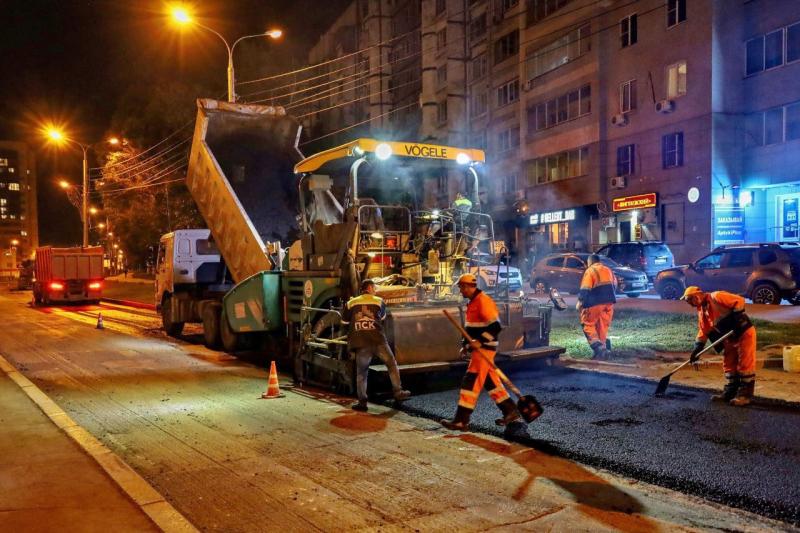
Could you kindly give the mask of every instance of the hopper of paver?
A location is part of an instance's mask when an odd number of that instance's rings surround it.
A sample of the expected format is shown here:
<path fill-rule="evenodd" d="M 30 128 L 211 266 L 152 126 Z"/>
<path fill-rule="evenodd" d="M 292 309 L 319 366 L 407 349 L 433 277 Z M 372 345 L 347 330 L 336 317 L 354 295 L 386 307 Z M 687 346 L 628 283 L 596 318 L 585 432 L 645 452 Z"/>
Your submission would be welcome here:
<path fill-rule="evenodd" d="M 238 282 L 258 272 L 280 268 L 267 252 L 266 243 L 270 241 L 290 242 L 297 234 L 294 165 L 303 158 L 297 147 L 301 127 L 279 107 L 230 103 L 207 99 L 198 99 L 198 111 L 186 181 L 188 187 L 234 280 Z"/>

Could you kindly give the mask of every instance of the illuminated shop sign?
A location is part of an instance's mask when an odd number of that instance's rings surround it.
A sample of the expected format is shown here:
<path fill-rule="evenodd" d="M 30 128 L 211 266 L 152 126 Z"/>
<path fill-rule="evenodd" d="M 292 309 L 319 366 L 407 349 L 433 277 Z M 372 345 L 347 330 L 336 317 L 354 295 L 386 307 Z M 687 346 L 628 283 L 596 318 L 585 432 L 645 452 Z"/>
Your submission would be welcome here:
<path fill-rule="evenodd" d="M 744 243 L 745 214 L 743 208 L 733 207 L 716 207 L 714 211 L 714 245 L 732 244 Z"/>
<path fill-rule="evenodd" d="M 638 209 L 653 208 L 657 206 L 657 197 L 656 193 L 649 193 L 612 199 L 612 208 L 614 212 Z"/>
<path fill-rule="evenodd" d="M 547 224 L 573 221 L 576 217 L 576 213 L 575 209 L 565 209 L 567 210 L 562 210 L 550 212 L 537 213 L 530 215 L 529 221 L 531 225 Z"/>

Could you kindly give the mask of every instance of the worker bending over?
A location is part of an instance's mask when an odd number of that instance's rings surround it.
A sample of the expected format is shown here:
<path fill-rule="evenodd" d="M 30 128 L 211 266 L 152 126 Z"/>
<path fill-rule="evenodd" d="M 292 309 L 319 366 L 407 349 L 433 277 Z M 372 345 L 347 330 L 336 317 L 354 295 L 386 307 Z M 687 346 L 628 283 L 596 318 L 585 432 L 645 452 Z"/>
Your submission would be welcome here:
<path fill-rule="evenodd" d="M 610 268 L 603 264 L 597 254 L 591 254 L 587 261 L 588 266 L 582 277 L 576 308 L 580 313 L 581 324 L 586 338 L 593 352 L 593 359 L 608 359 L 611 355 L 609 342 L 607 336 L 612 321 L 615 303 L 616 279 Z"/>
<path fill-rule="evenodd" d="M 499 334 L 502 329 L 496 304 L 491 297 L 477 288 L 477 278 L 471 274 L 463 274 L 458 280 L 458 286 L 462 296 L 469 300 L 466 309 L 465 329 L 474 342 L 468 344 L 465 339 L 462 350 L 467 352 L 480 350 L 481 353 L 473 353 L 461 386 L 457 410 L 453 420 L 441 420 L 441 424 L 449 429 L 466 431 L 483 385 L 504 416 L 496 420 L 497 425 L 506 425 L 519 419 L 520 415 L 499 377 L 489 361 L 493 363 L 497 348 Z"/>
<path fill-rule="evenodd" d="M 744 297 L 724 291 L 718 291 L 707 293 L 695 286 L 688 286 L 681 299 L 697 309 L 699 330 L 696 339 L 695 347 L 691 355 L 692 362 L 696 362 L 707 340 L 715 341 L 731 330 L 732 335 L 723 341 L 724 356 L 723 363 L 723 372 L 727 381 L 721 394 L 712 396 L 712 400 L 729 402 L 733 406 L 744 406 L 750 403 L 754 394 L 756 354 L 756 330 L 745 311 Z"/>

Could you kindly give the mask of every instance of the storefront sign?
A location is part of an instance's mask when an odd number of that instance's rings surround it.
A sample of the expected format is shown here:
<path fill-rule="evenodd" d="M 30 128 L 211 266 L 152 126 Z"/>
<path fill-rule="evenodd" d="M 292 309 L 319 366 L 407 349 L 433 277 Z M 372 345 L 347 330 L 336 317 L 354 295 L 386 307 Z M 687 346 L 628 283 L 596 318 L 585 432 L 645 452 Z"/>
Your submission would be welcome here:
<path fill-rule="evenodd" d="M 714 213 L 714 245 L 731 244 L 743 243 L 745 238 L 744 234 L 745 220 L 744 209 L 736 207 L 716 207 Z"/>
<path fill-rule="evenodd" d="M 791 198 L 782 198 L 782 207 L 781 205 L 782 219 L 781 240 L 796 240 L 800 235 L 800 228 L 798 224 L 800 217 L 800 198 L 795 197 Z"/>
<path fill-rule="evenodd" d="M 550 212 L 537 213 L 530 215 L 529 221 L 531 226 L 542 224 L 547 224 L 574 221 L 576 217 L 575 209 L 567 209 L 563 210 Z"/>
<path fill-rule="evenodd" d="M 612 200 L 612 208 L 614 212 L 638 209 L 653 208 L 657 206 L 657 197 L 656 193 L 648 193 L 644 194 L 626 197 L 616 198 Z"/>

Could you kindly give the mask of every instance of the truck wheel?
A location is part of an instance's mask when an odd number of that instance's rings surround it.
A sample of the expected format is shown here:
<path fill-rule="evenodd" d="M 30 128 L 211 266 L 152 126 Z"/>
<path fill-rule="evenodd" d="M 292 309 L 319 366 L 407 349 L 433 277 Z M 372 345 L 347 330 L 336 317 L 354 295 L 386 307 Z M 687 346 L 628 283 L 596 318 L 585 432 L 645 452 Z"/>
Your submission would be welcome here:
<path fill-rule="evenodd" d="M 769 283 L 758 283 L 753 289 L 751 297 L 753 303 L 762 304 L 779 305 L 781 301 L 781 297 L 776 287 Z"/>
<path fill-rule="evenodd" d="M 162 326 L 167 335 L 174 337 L 179 336 L 183 330 L 184 324 L 183 322 L 178 322 L 173 320 L 171 305 L 171 296 L 166 296 L 162 304 L 161 309 Z"/>
<path fill-rule="evenodd" d="M 226 317 L 220 314 L 220 338 L 223 349 L 227 352 L 234 353 L 240 349 L 240 335 L 232 330 Z"/>
<path fill-rule="evenodd" d="M 221 345 L 221 330 L 220 326 L 221 312 L 221 306 L 217 305 L 209 305 L 204 308 L 202 319 L 204 343 L 209 349 L 218 350 Z"/>

